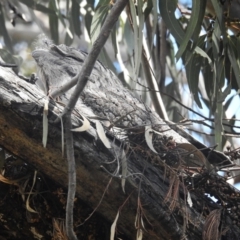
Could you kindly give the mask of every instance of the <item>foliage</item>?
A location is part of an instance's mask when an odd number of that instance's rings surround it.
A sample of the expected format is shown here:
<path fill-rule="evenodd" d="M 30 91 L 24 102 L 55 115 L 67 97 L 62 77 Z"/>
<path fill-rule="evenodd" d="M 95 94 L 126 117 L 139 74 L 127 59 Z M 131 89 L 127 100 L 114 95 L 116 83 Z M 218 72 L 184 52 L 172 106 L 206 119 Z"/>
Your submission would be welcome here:
<path fill-rule="evenodd" d="M 210 144 L 219 144 L 219 150 L 223 147 L 226 141 L 226 136 L 233 136 L 237 134 L 233 129 L 238 127 L 235 118 L 225 120 L 230 106 L 237 98 L 232 94 L 237 92 L 240 86 L 239 49 L 240 42 L 237 33 L 239 29 L 232 9 L 239 5 L 236 0 L 228 1 L 206 0 L 193 0 L 191 10 L 188 10 L 175 1 L 169 0 L 158 1 L 154 0 L 148 1 L 136 0 L 129 3 L 111 34 L 108 45 L 102 51 L 100 58 L 102 62 L 117 73 L 121 72 L 119 76 L 127 86 L 136 92 L 144 102 L 153 106 L 162 118 L 169 118 L 174 121 L 196 122 L 195 130 L 215 135 L 214 139 L 206 138 L 204 134 L 200 135 L 201 140 L 208 140 Z M 43 18 L 47 18 L 49 23 L 49 36 L 58 45 L 64 35 L 63 41 L 67 46 L 74 43 L 80 38 L 90 39 L 92 44 L 101 31 L 101 27 L 114 3 L 106 0 L 94 1 L 71 0 L 65 1 L 55 0 L 45 1 L 22 0 L 18 1 L 6 1 L 0 5 L 0 33 L 3 37 L 5 47 L 11 54 L 1 51 L 1 55 L 7 63 L 17 61 L 11 56 L 14 52 L 14 43 L 7 26 L 9 19 L 16 29 L 20 22 L 38 22 Z M 237 116 L 237 109 L 234 109 L 231 117 Z M 181 59 L 182 64 L 180 68 L 176 62 Z M 42 32 L 48 33 L 43 27 Z M 202 115 L 196 115 L 202 110 Z M 199 116 L 204 118 L 199 121 Z"/>

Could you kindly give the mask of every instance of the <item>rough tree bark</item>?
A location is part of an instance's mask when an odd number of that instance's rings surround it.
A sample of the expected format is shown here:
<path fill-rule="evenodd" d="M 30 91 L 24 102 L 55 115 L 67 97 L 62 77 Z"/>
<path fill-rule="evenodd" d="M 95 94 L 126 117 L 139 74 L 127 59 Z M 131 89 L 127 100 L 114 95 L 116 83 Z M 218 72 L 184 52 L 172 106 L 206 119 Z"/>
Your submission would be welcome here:
<path fill-rule="evenodd" d="M 90 82 L 78 103 L 72 120 L 75 128 L 81 124 L 79 113 L 89 117 L 91 124 L 91 131 L 74 134 L 77 177 L 77 196 L 94 209 L 97 205 L 101 198 L 111 176 L 104 169 L 112 173 L 117 169 L 119 163 L 121 168 L 121 153 L 124 145 L 127 158 L 128 174 L 124 194 L 121 187 L 121 178 L 114 177 L 100 206 L 97 211 L 112 223 L 118 210 L 129 196 L 127 202 L 122 209 L 117 224 L 117 228 L 132 240 L 136 237 L 136 230 L 134 225 L 137 209 L 142 207 L 143 211 L 140 215 L 145 223 L 144 239 L 179 239 L 183 236 L 187 239 L 202 239 L 203 228 L 211 235 L 211 229 L 204 227 L 207 215 L 214 209 L 223 209 L 223 203 L 215 203 L 204 195 L 205 191 L 223 199 L 223 193 L 220 197 L 212 190 L 210 181 L 222 182 L 227 191 L 226 195 L 237 194 L 237 191 L 227 184 L 210 169 L 201 170 L 200 165 L 207 165 L 203 162 L 198 166 L 199 174 L 194 178 L 184 176 L 190 174 L 187 169 L 183 170 L 182 161 L 186 164 L 186 157 L 180 157 L 184 154 L 196 154 L 200 150 L 189 150 L 188 147 L 193 144 L 199 148 L 204 147 L 175 125 L 171 126 L 177 131 L 173 130 L 153 112 L 151 111 L 120 83 L 114 75 L 99 63 L 97 63 L 91 76 Z M 66 159 L 62 157 L 61 146 L 61 123 L 54 123 L 63 109 L 64 95 L 59 103 L 51 100 L 49 104 L 49 131 L 47 148 L 42 147 L 42 115 L 44 102 L 46 97 L 36 86 L 19 78 L 11 69 L 0 67 L 0 145 L 30 164 L 63 186 L 67 188 L 67 166 Z M 105 127 L 107 136 L 111 142 L 112 148 L 107 150 L 97 136 L 94 119 L 90 119 L 91 113 L 111 123 L 116 122 L 114 126 L 120 128 L 125 137 L 124 138 Z M 239 239 L 240 231 L 226 212 L 221 212 L 224 217 L 222 224 L 222 231 L 228 226 L 232 225 L 225 235 L 225 239 Z M 145 143 L 144 134 L 144 125 L 152 125 L 160 134 L 153 134 L 153 146 L 160 154 L 153 153 Z M 211 163 L 229 162 L 228 158 L 224 155 L 206 148 L 202 151 Z M 193 207 L 189 207 L 186 198 L 186 191 L 187 187 L 183 187 L 182 181 L 190 188 Z M 179 196 L 174 199 L 172 191 L 179 187 Z M 169 190 L 169 183 L 172 187 L 171 198 L 165 199 Z M 187 143 L 186 147 L 179 148 L 177 144 Z M 63 71 L 63 77 L 68 78 L 73 76 L 64 75 L 67 71 Z M 176 207 L 171 209 L 172 204 L 176 199 Z M 194 183 L 196 188 L 188 186 Z M 174 181 L 170 179 L 175 179 L 175 185 L 171 185 Z M 238 197 L 234 203 L 238 205 Z M 176 131 L 180 132 L 183 136 L 179 135 Z M 168 167 L 166 162 L 173 167 Z M 121 121 L 115 122 L 122 117 Z M 69 67 L 67 61 L 65 66 Z M 127 142 L 129 147 L 127 152 Z"/>

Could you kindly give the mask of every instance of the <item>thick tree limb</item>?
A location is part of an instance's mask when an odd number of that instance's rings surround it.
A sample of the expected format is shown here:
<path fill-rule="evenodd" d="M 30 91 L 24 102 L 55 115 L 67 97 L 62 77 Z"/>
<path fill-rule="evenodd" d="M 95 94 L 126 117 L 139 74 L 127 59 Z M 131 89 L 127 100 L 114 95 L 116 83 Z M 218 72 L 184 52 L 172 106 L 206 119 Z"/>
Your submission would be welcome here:
<path fill-rule="evenodd" d="M 131 194 L 130 199 L 122 210 L 116 227 L 132 239 L 135 238 L 136 232 L 134 224 L 137 206 L 138 192 L 140 193 L 141 206 L 143 207 L 144 213 L 151 225 L 144 219 L 145 226 L 149 232 L 144 234 L 144 239 L 180 239 L 184 233 L 183 215 L 188 214 L 188 224 L 185 233 L 188 239 L 201 239 L 202 231 L 205 219 L 197 203 L 204 198 L 193 191 L 191 193 L 193 204 L 193 208 L 184 205 L 183 193 L 180 186 L 180 198 L 175 211 L 171 214 L 168 207 L 169 205 L 164 201 L 168 188 L 168 179 L 164 174 L 164 169 L 159 161 L 159 167 L 153 161 L 152 154 L 150 150 L 139 151 L 135 147 L 128 156 L 128 166 L 129 174 L 133 174 L 127 179 L 126 190 L 126 196 L 122 192 L 120 179 L 114 178 L 107 192 L 107 197 L 104 198 L 98 210 L 105 218 L 112 222 L 116 215 L 119 207 L 121 206 L 129 194 Z M 61 128 L 60 124 L 53 124 L 54 121 L 64 108 L 61 104 L 50 102 L 49 109 L 50 107 L 49 118 L 50 123 L 49 130 L 49 137 L 47 149 L 43 148 L 41 143 L 42 127 L 42 112 L 45 97 L 35 86 L 21 80 L 9 69 L 1 67 L 0 76 L 0 145 L 20 157 L 67 188 L 67 167 L 66 160 L 61 157 Z M 94 208 L 100 200 L 108 182 L 109 178 L 106 172 L 102 171 L 100 166 L 102 165 L 112 172 L 116 169 L 116 164 L 105 164 L 113 161 L 121 152 L 121 141 L 116 139 L 112 142 L 113 150 L 108 150 L 103 147 L 101 142 L 95 141 L 94 130 L 94 124 L 92 124 L 93 133 L 74 133 L 74 144 L 76 161 L 77 181 L 77 194 L 84 201 Z M 129 99 L 128 104 L 135 101 L 133 96 L 123 91 L 121 86 L 118 86 L 119 96 L 124 95 Z M 239 238 L 239 229 L 233 225 L 231 229 L 227 233 Z M 166 130 L 167 126 L 163 125 L 166 131 L 163 134 L 177 139 L 177 133 L 170 130 Z M 73 127 L 79 126 L 79 118 L 77 114 L 72 115 Z M 77 109 L 85 111 L 82 104 L 76 106 L 75 113 Z M 214 203 L 209 204 L 207 199 L 205 203 L 210 209 Z M 142 182 L 140 191 L 138 191 L 138 184 L 140 180 Z M 105 106 L 105 110 L 109 103 L 105 101 Z M 226 221 L 231 221 L 227 215 Z M 135 111 L 135 119 L 137 116 L 137 111 Z M 119 100 L 119 104 L 125 104 Z M 180 137 L 181 141 L 187 141 Z M 160 125 L 164 123 L 159 120 Z M 110 134 L 109 139 L 113 139 Z M 98 101 L 100 105 L 100 97 Z M 111 95 L 109 97 L 111 101 Z"/>

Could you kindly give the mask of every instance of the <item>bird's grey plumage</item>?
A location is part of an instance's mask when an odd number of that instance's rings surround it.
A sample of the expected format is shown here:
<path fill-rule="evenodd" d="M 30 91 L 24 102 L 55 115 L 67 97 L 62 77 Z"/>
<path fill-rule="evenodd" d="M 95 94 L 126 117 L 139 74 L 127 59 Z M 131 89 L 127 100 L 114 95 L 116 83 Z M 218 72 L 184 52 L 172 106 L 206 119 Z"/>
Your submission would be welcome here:
<path fill-rule="evenodd" d="M 154 129 L 162 133 L 166 136 L 170 136 L 177 140 L 178 143 L 185 143 L 188 141 L 174 131 L 158 116 L 156 112 L 152 111 L 143 103 L 130 91 L 124 87 L 121 81 L 117 78 L 113 72 L 105 67 L 97 60 L 90 77 L 77 103 L 76 108 L 86 117 L 96 116 L 102 119 L 108 119 L 111 124 L 114 123 L 115 129 L 126 134 L 126 128 L 134 132 L 134 130 L 140 131 L 144 134 L 144 126 L 150 126 Z M 72 48 L 62 45 L 57 46 L 52 44 L 44 46 L 46 48 L 39 48 L 33 51 L 32 55 L 36 62 L 39 68 L 39 78 L 37 85 L 47 94 L 51 95 L 51 91 L 69 81 L 80 71 L 87 54 Z M 62 101 L 66 103 L 74 89 L 70 89 L 67 93 L 60 97 Z M 144 141 L 144 136 L 142 136 L 140 141 Z M 161 141 L 161 136 L 159 136 L 157 141 Z M 118 137 L 121 137 L 122 135 L 118 133 Z"/>
<path fill-rule="evenodd" d="M 107 118 L 113 122 L 123 116 L 127 116 L 121 121 L 120 125 L 127 127 L 151 125 L 158 124 L 163 122 L 155 113 L 150 115 L 149 113 L 150 109 L 148 108 L 140 101 L 128 90 L 123 85 L 113 72 L 106 68 L 99 62 L 97 61 L 87 84 L 80 98 L 81 103 L 91 108 L 94 114 L 98 116 Z M 36 62 L 39 68 L 39 79 L 36 84 L 47 94 L 48 92 L 51 96 L 51 91 L 61 86 L 72 79 L 81 69 L 83 62 L 87 55 L 86 53 L 77 50 L 63 45 L 57 46 L 53 45 L 47 46 L 47 44 L 45 49 L 38 49 L 33 51 L 32 55 Z M 68 100 L 72 91 L 71 89 L 65 96 Z"/>

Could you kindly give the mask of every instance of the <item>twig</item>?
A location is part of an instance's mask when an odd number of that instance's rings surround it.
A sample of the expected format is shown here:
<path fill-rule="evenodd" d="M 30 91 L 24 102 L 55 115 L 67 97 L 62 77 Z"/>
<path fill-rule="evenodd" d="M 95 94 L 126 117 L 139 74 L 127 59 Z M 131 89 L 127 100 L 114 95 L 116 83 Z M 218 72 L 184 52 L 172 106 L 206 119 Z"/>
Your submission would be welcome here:
<path fill-rule="evenodd" d="M 68 164 L 68 193 L 67 197 L 66 216 L 66 232 L 69 239 L 73 240 L 77 240 L 77 236 L 75 234 L 73 230 L 73 213 L 74 201 L 76 189 L 76 176 L 75 161 L 73 143 L 73 136 L 71 130 L 72 126 L 71 119 L 71 113 L 65 115 L 64 120 L 65 127 L 66 133 L 65 132 L 66 140 L 66 149 Z"/>
<path fill-rule="evenodd" d="M 180 101 L 178 100 L 174 97 L 169 94 L 165 93 L 166 92 L 159 91 L 161 94 L 166 96 L 170 98 L 183 107 L 188 110 L 201 117 L 205 119 L 205 121 L 207 121 L 214 122 L 214 118 L 209 118 L 196 111 L 185 105 Z M 149 87 L 144 85 L 145 84 L 141 84 L 138 80 L 137 83 L 138 84 L 146 89 L 146 91 L 155 91 L 155 92 L 158 90 L 155 90 Z M 223 125 L 229 127 L 233 127 L 233 125 L 225 123 L 223 123 Z M 239 119 L 231 119 L 223 118 L 223 120 L 232 120 L 239 121 Z M 234 128 L 240 128 L 239 126 L 234 126 Z M 140 90 L 134 89 L 135 91 L 139 91 Z"/>
<path fill-rule="evenodd" d="M 76 175 L 75 162 L 73 142 L 73 138 L 71 130 L 72 126 L 71 119 L 71 115 L 77 101 L 79 97 L 87 82 L 98 56 L 102 48 L 107 40 L 112 29 L 117 21 L 119 16 L 127 4 L 128 0 L 118 0 L 114 5 L 112 9 L 102 27 L 101 32 L 94 44 L 92 49 L 86 59 L 79 74 L 74 79 L 74 84 L 78 83 L 67 105 L 64 109 L 62 115 L 65 121 L 66 139 L 66 148 L 68 163 L 68 192 L 66 212 L 66 230 L 68 238 L 72 240 L 77 240 L 77 237 L 73 230 L 73 213 L 74 201 L 76 189 Z M 51 94 L 54 95 L 54 93 Z"/>
<path fill-rule="evenodd" d="M 84 223 L 79 224 L 77 227 L 81 226 L 87 221 L 91 218 L 91 217 L 96 211 L 102 202 L 103 199 L 106 193 L 109 188 L 110 185 L 112 181 L 112 179 L 111 177 L 105 189 L 99 202 L 92 212 L 91 213 L 83 222 Z"/>

